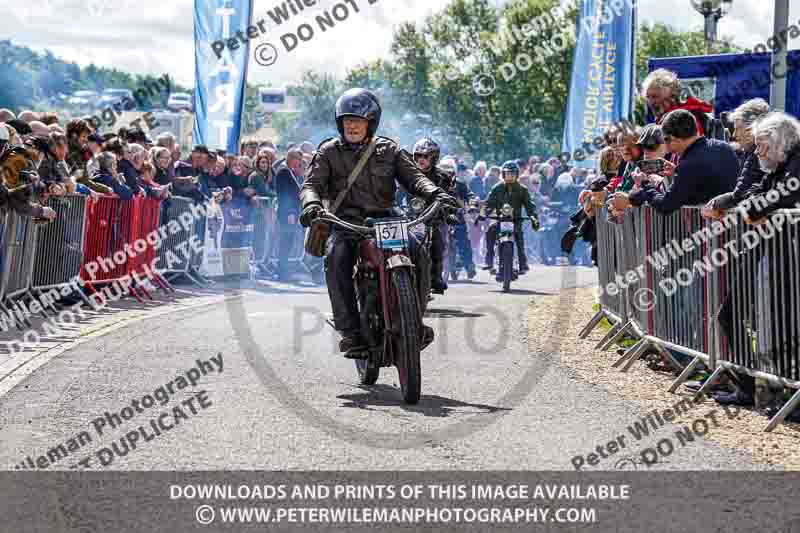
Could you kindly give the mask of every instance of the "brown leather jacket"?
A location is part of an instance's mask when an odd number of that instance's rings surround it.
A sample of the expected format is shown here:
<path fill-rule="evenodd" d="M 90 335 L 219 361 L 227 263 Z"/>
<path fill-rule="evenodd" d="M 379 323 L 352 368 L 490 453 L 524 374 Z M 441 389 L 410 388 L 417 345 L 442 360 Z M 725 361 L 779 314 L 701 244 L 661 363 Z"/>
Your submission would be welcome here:
<path fill-rule="evenodd" d="M 396 181 L 413 195 L 428 199 L 442 191 L 419 170 L 409 153 L 399 147 L 393 140 L 378 136 L 375 150 L 359 176 L 348 192 L 335 214 L 342 216 L 346 215 L 363 216 L 393 208 L 397 188 Z M 362 152 L 367 147 L 366 143 L 357 151 L 336 137 L 322 142 L 315 153 L 307 171 L 300 195 L 303 207 L 326 198 L 332 203 L 340 192 L 346 188 L 348 177 L 357 164 Z"/>

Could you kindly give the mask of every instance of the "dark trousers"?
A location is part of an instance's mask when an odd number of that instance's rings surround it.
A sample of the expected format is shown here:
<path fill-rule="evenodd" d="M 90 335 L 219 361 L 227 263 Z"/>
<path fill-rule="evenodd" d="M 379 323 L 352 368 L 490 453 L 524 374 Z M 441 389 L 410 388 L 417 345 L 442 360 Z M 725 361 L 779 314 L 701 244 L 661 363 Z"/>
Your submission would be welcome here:
<path fill-rule="evenodd" d="M 431 263 L 431 279 L 441 279 L 444 265 L 445 243 L 445 232 L 449 231 L 449 227 L 444 223 L 440 223 L 432 228 L 431 237 L 430 255 Z"/>
<path fill-rule="evenodd" d="M 334 228 L 326 244 L 325 270 L 327 286 L 335 322 L 336 329 L 346 335 L 352 334 L 360 331 L 360 320 L 357 303 L 353 272 L 358 256 L 358 237 L 342 232 Z M 414 264 L 418 292 L 419 302 L 423 309 L 427 306 L 427 298 L 430 287 L 430 257 L 413 233 L 409 231 L 409 249 L 410 257 Z"/>
<path fill-rule="evenodd" d="M 494 262 L 495 247 L 498 233 L 498 225 L 497 221 L 493 221 L 489 226 L 487 230 L 487 235 L 486 244 L 487 248 L 486 261 L 487 265 L 493 266 Z M 525 248 L 524 235 L 521 227 L 518 224 L 515 228 L 514 237 L 518 255 L 518 260 L 520 268 L 526 267 L 528 263 Z"/>
<path fill-rule="evenodd" d="M 278 248 L 278 274 L 281 279 L 288 277 L 289 273 L 289 257 L 292 250 L 293 244 L 297 238 L 297 234 L 300 228 L 299 224 L 289 224 L 285 218 L 279 223 Z"/>
<path fill-rule="evenodd" d="M 453 235 L 451 245 L 451 262 L 450 266 L 451 270 L 455 270 L 455 250 L 461 255 L 464 266 L 468 270 L 474 267 L 472 249 L 468 234 L 466 224 L 460 224 L 453 226 Z"/>

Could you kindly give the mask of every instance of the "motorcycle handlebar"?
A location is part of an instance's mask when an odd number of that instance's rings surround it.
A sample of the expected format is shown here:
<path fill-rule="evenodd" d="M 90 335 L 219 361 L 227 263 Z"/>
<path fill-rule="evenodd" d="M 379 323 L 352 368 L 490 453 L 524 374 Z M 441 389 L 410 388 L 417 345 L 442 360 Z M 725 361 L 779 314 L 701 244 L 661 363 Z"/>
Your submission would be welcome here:
<path fill-rule="evenodd" d="M 483 218 L 493 219 L 494 220 L 509 219 L 509 217 L 500 216 L 496 215 L 487 215 Z M 532 220 L 535 218 L 533 217 L 518 217 L 511 219 L 515 222 L 519 221 Z"/>
<path fill-rule="evenodd" d="M 335 225 L 352 232 L 363 234 L 364 236 L 375 235 L 375 227 L 357 225 L 346 222 L 330 212 L 325 212 L 319 216 L 317 220 Z M 434 202 L 424 210 L 418 218 L 407 223 L 408 226 L 414 226 L 428 223 L 444 206 L 439 202 Z"/>

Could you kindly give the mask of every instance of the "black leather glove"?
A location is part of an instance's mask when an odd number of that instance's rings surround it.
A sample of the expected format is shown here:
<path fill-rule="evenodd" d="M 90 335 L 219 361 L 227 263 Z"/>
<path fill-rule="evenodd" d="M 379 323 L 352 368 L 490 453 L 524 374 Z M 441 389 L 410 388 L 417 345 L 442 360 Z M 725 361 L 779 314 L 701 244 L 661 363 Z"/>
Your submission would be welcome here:
<path fill-rule="evenodd" d="M 449 214 L 451 215 L 447 215 L 445 219 L 447 224 L 452 226 L 453 225 L 459 225 L 460 222 L 458 216 L 454 214 Z"/>
<path fill-rule="evenodd" d="M 444 206 L 456 210 L 461 208 L 456 199 L 450 195 L 445 192 L 440 192 L 433 197 L 432 201 L 440 202 Z"/>
<path fill-rule="evenodd" d="M 300 222 L 302 226 L 307 228 L 310 227 L 314 220 L 318 218 L 324 211 L 324 209 L 322 205 L 318 203 L 311 203 L 304 208 L 300 216 Z"/>
<path fill-rule="evenodd" d="M 531 220 L 531 224 L 534 231 L 538 231 L 540 228 L 540 222 L 538 218 L 539 217 L 532 217 Z"/>

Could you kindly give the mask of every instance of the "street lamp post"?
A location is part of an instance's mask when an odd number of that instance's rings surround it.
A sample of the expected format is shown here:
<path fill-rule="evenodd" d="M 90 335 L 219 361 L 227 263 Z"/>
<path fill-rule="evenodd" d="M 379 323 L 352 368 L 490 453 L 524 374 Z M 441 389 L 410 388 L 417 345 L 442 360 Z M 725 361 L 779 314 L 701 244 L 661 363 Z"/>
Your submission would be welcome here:
<path fill-rule="evenodd" d="M 732 9 L 733 0 L 691 0 L 692 5 L 695 10 L 704 16 L 705 21 L 704 32 L 706 43 L 706 55 L 712 54 L 712 45 L 717 39 L 717 26 L 720 19 L 728 13 Z"/>
<path fill-rule="evenodd" d="M 786 106 L 786 75 L 779 74 L 788 72 L 787 55 L 788 44 L 774 48 L 772 55 L 770 75 L 772 82 L 771 84 L 770 103 L 773 109 L 780 110 L 785 110 Z M 774 19 L 774 36 L 786 36 L 788 27 L 789 15 L 789 0 L 775 0 Z"/>

